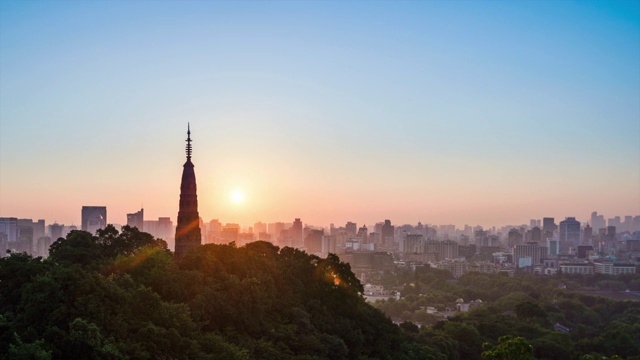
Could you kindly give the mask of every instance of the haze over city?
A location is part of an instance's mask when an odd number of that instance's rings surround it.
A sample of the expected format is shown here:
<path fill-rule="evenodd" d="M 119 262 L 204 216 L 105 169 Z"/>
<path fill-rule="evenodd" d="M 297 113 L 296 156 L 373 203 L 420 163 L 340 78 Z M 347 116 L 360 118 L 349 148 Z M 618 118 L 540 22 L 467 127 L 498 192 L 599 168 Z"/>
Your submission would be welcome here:
<path fill-rule="evenodd" d="M 126 224 L 126 214 L 144 207 L 146 218 L 177 217 L 186 123 L 191 123 L 200 217 L 249 226 L 255 222 L 291 221 L 300 217 L 305 223 L 325 226 L 350 221 L 368 225 L 390 218 L 395 223 L 465 224 L 486 226 L 523 223 L 549 216 L 559 220 L 572 215 L 585 222 L 593 210 L 608 217 L 640 214 L 640 6 L 638 2 L 239 2 L 0 2 L 0 217 L 35 218 L 79 225 L 82 205 L 100 205 L 109 208 L 109 222 Z"/>

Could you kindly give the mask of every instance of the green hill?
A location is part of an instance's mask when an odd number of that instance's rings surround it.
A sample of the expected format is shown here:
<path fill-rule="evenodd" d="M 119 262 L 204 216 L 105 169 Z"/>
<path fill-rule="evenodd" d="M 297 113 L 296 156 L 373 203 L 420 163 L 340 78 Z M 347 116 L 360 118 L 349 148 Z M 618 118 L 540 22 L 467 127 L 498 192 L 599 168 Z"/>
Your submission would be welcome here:
<path fill-rule="evenodd" d="M 361 296 L 362 286 L 349 267 L 333 254 L 324 259 L 290 248 L 281 249 L 266 242 L 256 242 L 240 248 L 230 245 L 203 245 L 176 262 L 165 243 L 126 225 L 121 232 L 110 226 L 94 235 L 76 230 L 53 243 L 49 259 L 33 258 L 24 254 L 13 254 L 0 260 L 0 353 L 2 358 L 21 359 L 354 359 L 420 359 L 439 358 L 436 351 L 416 342 L 378 310 L 367 304 Z"/>

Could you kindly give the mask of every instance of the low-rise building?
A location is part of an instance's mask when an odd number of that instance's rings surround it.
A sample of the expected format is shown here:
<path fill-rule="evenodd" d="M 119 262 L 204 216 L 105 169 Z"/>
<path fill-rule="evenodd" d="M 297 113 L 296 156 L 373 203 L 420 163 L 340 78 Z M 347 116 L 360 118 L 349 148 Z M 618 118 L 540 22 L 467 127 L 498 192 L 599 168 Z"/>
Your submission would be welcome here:
<path fill-rule="evenodd" d="M 564 263 L 560 265 L 561 273 L 570 274 L 594 274 L 594 263 Z"/>
<path fill-rule="evenodd" d="M 468 264 L 464 259 L 450 259 L 444 261 L 438 262 L 435 267 L 441 270 L 447 270 L 452 273 L 454 277 L 459 277 L 463 275 L 463 274 L 467 272 Z"/>
<path fill-rule="evenodd" d="M 597 273 L 614 275 L 625 274 L 636 274 L 636 268 L 634 265 L 624 264 L 616 264 L 612 262 L 594 262 L 594 272 Z"/>

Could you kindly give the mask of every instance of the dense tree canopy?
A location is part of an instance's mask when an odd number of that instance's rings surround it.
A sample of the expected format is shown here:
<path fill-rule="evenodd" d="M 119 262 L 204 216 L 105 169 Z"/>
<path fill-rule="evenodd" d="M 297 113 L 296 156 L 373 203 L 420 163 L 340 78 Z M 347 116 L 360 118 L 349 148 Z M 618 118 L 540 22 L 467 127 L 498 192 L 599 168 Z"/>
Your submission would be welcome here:
<path fill-rule="evenodd" d="M 582 278 L 574 276 L 540 277 L 522 275 L 514 277 L 473 273 L 454 279 L 449 272 L 426 268 L 389 274 L 383 279 L 387 286 L 400 287 L 401 298 L 379 302 L 375 305 L 393 319 L 406 321 L 397 326 L 382 312 L 366 303 L 362 297 L 363 287 L 348 265 L 332 254 L 323 259 L 293 248 L 279 248 L 267 242 L 255 242 L 239 248 L 232 245 L 203 245 L 176 261 L 163 241 L 125 225 L 120 232 L 110 226 L 94 235 L 75 230 L 52 244 L 49 259 L 34 258 L 25 254 L 16 254 L 0 259 L 0 359 L 409 359 L 503 359 L 507 358 L 570 359 L 640 359 L 640 302 L 615 301 L 573 292 L 570 288 L 635 286 L 638 276 Z M 482 305 L 446 319 L 426 312 L 426 307 L 449 308 L 460 298 L 468 300 L 482 299 Z M 554 329 L 554 324 L 561 324 L 569 329 L 567 333 Z"/>
<path fill-rule="evenodd" d="M 230 245 L 203 245 L 176 262 L 163 241 L 129 227 L 123 227 L 121 232 L 110 226 L 94 235 L 76 230 L 51 245 L 51 256 L 45 260 L 20 253 L 0 259 L 0 355 L 4 358 L 55 359 L 305 359 L 434 359 L 439 352 L 414 341 L 379 311 L 366 303 L 361 295 L 363 288 L 348 266 L 333 254 L 323 259 L 292 248 L 280 249 L 267 242 L 255 242 L 240 248 Z"/>
<path fill-rule="evenodd" d="M 599 360 L 616 356 L 626 359 L 640 359 L 640 343 L 631 339 L 640 339 L 640 301 L 616 301 L 602 297 L 586 295 L 564 288 L 582 289 L 596 286 L 604 281 L 618 281 L 626 286 L 633 285 L 640 275 L 608 276 L 600 274 L 589 276 L 566 275 L 553 277 L 522 274 L 512 277 L 494 274 L 468 273 L 455 280 L 450 273 L 435 269 L 423 268 L 415 271 L 402 271 L 385 279 L 388 284 L 401 287 L 403 296 L 399 300 L 393 299 L 378 301 L 375 305 L 392 318 L 401 321 L 410 321 L 425 325 L 417 331 L 404 323 L 403 327 L 421 343 L 437 349 L 449 359 L 479 359 L 484 350 L 484 358 L 498 358 L 516 348 L 525 349 L 524 343 L 531 347 L 531 356 L 538 359 L 580 359 L 584 356 Z M 483 303 L 467 312 L 458 312 L 443 322 L 441 317 L 425 312 L 427 306 L 442 311 L 453 308 L 457 299 L 467 301 L 481 299 Z M 570 331 L 565 333 L 554 328 L 557 323 Z"/>

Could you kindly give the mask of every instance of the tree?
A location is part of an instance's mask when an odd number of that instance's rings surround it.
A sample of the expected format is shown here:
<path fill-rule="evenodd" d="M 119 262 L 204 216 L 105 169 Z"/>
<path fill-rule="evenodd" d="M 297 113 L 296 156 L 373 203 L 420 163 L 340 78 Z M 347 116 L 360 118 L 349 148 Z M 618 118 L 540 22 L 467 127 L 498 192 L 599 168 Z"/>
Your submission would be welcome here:
<path fill-rule="evenodd" d="M 106 257 L 114 258 L 119 255 L 127 256 L 132 254 L 138 250 L 148 246 L 153 246 L 165 249 L 167 248 L 166 243 L 162 240 L 156 239 L 150 234 L 142 232 L 135 227 L 131 227 L 127 225 L 123 226 L 119 234 L 113 225 L 109 225 L 104 229 L 97 230 L 98 240 Z"/>
<path fill-rule="evenodd" d="M 495 346 L 489 343 L 484 343 L 483 345 L 482 360 L 533 360 L 533 348 L 525 339 L 521 337 L 504 336 L 499 338 L 499 344 Z"/>
<path fill-rule="evenodd" d="M 53 243 L 50 247 L 49 258 L 56 263 L 64 265 L 78 264 L 82 266 L 88 266 L 102 261 L 105 257 L 97 237 L 93 236 L 89 232 L 74 230 L 69 233 L 66 238 L 60 238 Z"/>
<path fill-rule="evenodd" d="M 21 299 L 24 285 L 28 283 L 37 276 L 46 272 L 50 267 L 48 263 L 43 262 L 40 257 L 35 258 L 25 253 L 16 253 L 0 259 L 0 314 L 8 310 L 15 308 Z"/>
<path fill-rule="evenodd" d="M 78 358 L 107 359 L 133 358 L 140 359 L 164 358 L 215 359 L 397 359 L 402 360 L 443 358 L 435 346 L 418 343 L 419 330 L 414 325 L 410 334 L 394 324 L 378 310 L 368 304 L 361 295 L 362 286 L 347 264 L 334 255 L 324 259 L 290 247 L 282 249 L 265 242 L 256 242 L 244 247 L 213 245 L 201 246 L 175 262 L 163 243 L 135 229 L 124 227 L 121 233 L 110 226 L 93 235 L 77 230 L 52 245 L 51 260 L 42 261 L 20 253 L 0 261 L 0 293 L 3 307 L 0 312 L 0 359 L 11 358 L 73 359 Z M 447 341 L 444 347 L 457 354 L 458 343 L 446 336 Z"/>
<path fill-rule="evenodd" d="M 168 252 L 166 242 L 159 239 L 154 239 L 152 235 L 139 231 L 136 227 L 123 226 L 121 233 L 116 230 L 114 226 L 110 224 L 103 229 L 99 229 L 96 237 L 85 231 L 71 231 L 66 238 L 60 238 L 51 245 L 49 258 L 56 263 L 65 265 L 76 264 L 83 266 L 95 266 L 102 265 L 106 261 L 114 259 L 118 256 L 128 256 L 145 247 L 156 247 Z"/>
<path fill-rule="evenodd" d="M 8 354 L 11 359 L 20 360 L 47 360 L 51 359 L 51 351 L 43 350 L 44 340 L 38 340 L 33 343 L 24 343 L 17 334 L 14 333 L 15 340 L 15 344 L 10 344 Z"/>
<path fill-rule="evenodd" d="M 479 359 L 479 354 L 481 350 L 482 344 L 479 332 L 475 327 L 468 323 L 448 321 L 444 325 L 444 332 L 459 343 L 459 351 L 460 359 Z"/>
<path fill-rule="evenodd" d="M 547 313 L 536 303 L 528 301 L 520 303 L 515 306 L 515 312 L 518 319 L 534 319 L 532 318 L 546 319 Z"/>

